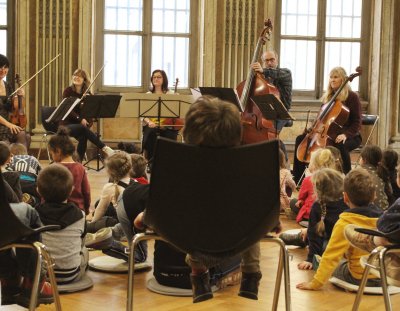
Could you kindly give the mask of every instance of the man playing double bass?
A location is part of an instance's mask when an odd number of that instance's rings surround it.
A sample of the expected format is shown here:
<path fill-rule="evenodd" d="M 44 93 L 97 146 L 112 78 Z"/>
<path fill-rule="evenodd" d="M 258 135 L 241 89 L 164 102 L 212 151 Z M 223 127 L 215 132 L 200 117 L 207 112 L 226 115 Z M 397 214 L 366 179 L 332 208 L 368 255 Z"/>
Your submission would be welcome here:
<path fill-rule="evenodd" d="M 276 87 L 280 93 L 280 99 L 285 106 L 288 111 L 291 107 L 292 97 L 292 75 L 290 70 L 286 68 L 280 68 L 278 65 L 278 54 L 272 50 L 268 50 L 262 54 L 261 58 L 263 63 L 263 67 L 261 67 L 260 63 L 256 63 L 252 64 L 252 68 L 256 71 L 263 73 L 266 79 Z M 277 120 L 276 124 L 276 128 L 279 133 L 285 125 L 289 120 Z"/>

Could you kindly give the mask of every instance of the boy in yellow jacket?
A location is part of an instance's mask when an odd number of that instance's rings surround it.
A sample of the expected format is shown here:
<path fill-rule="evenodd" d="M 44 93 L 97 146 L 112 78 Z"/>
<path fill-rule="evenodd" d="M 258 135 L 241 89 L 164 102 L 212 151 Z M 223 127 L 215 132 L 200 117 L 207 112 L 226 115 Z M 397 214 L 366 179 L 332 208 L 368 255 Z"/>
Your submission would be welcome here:
<path fill-rule="evenodd" d="M 359 285 L 363 273 L 363 269 L 360 264 L 360 257 L 367 254 L 365 251 L 351 246 L 344 236 L 344 229 L 346 225 L 351 224 L 366 228 L 375 228 L 377 219 L 383 211 L 372 203 L 375 197 L 375 188 L 371 175 L 365 170 L 360 168 L 350 171 L 344 180 L 344 201 L 350 208 L 339 215 L 339 219 L 335 225 L 330 239 L 323 255 L 317 271 L 312 280 L 313 281 L 300 283 L 296 287 L 300 289 L 311 290 L 316 290 L 321 288 L 328 280 L 332 275 L 337 278 L 352 284 Z M 373 275 L 369 275 L 367 286 L 380 286 L 379 282 Z"/>

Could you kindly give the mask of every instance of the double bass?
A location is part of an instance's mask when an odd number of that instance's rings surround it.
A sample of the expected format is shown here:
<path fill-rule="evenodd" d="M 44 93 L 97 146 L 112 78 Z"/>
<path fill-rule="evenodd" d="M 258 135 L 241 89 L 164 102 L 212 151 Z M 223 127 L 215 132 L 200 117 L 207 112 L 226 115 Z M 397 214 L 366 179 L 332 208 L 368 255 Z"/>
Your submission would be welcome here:
<path fill-rule="evenodd" d="M 274 94 L 279 100 L 280 94 L 276 87 L 269 83 L 264 77 L 262 73 L 257 73 L 252 69 L 250 69 L 246 80 L 239 84 L 236 89 L 240 98 L 240 105 L 242 109 L 241 118 L 243 130 L 242 140 L 242 144 L 246 144 L 275 139 L 277 138 L 277 132 L 272 121 L 264 118 L 259 108 L 251 98 L 253 96 L 259 96 L 269 94 Z M 257 62 L 263 45 L 269 40 L 273 29 L 271 20 L 267 18 L 264 22 L 264 27 L 260 35 L 253 55 L 252 62 L 253 63 Z"/>
<path fill-rule="evenodd" d="M 13 124 L 17 125 L 23 129 L 25 129 L 25 128 L 27 124 L 27 119 L 25 111 L 26 103 L 25 104 L 25 99 L 23 96 L 17 95 L 17 98 L 13 100 L 12 112 L 10 116 L 10 120 Z M 15 79 L 16 83 L 18 86 L 18 88 L 21 88 L 21 81 L 20 76 L 16 73 Z"/>
<path fill-rule="evenodd" d="M 340 134 L 341 129 L 348 119 L 350 111 L 342 102 L 336 99 L 346 84 L 362 73 L 361 67 L 357 67 L 356 72 L 347 77 L 329 101 L 321 107 L 321 111 L 320 113 L 314 122 L 310 130 L 299 145 L 296 154 L 298 160 L 305 163 L 310 163 L 311 153 L 318 149 L 323 148 L 335 141 L 336 137 Z"/>

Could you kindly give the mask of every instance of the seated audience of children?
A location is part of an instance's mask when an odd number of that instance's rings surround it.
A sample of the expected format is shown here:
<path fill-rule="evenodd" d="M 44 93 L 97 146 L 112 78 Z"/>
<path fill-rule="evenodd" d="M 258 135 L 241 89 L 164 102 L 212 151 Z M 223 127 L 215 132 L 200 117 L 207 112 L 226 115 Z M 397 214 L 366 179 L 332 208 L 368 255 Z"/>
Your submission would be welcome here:
<path fill-rule="evenodd" d="M 382 214 L 382 210 L 372 203 L 375 196 L 375 185 L 372 177 L 365 169 L 360 168 L 350 171 L 344 180 L 343 192 L 344 202 L 348 205 L 349 209 L 341 213 L 334 227 L 329 241 L 320 261 L 318 269 L 311 282 L 304 282 L 297 285 L 298 289 L 315 290 L 320 289 L 328 280 L 332 275 L 341 280 L 355 285 L 359 285 L 363 273 L 363 269 L 360 264 L 360 259 L 366 252 L 352 246 L 345 238 L 344 230 L 347 224 L 354 224 L 366 228 L 375 228 L 378 217 Z M 380 286 L 380 280 L 370 275 L 366 286 Z"/>
<path fill-rule="evenodd" d="M 13 203 L 17 203 L 22 201 L 23 194 L 22 193 L 19 177 L 19 174 L 16 172 L 7 170 L 8 166 L 11 161 L 12 155 L 8 144 L 0 140 L 0 167 L 6 184 L 5 188 L 6 188 L 7 197 L 8 202 Z"/>

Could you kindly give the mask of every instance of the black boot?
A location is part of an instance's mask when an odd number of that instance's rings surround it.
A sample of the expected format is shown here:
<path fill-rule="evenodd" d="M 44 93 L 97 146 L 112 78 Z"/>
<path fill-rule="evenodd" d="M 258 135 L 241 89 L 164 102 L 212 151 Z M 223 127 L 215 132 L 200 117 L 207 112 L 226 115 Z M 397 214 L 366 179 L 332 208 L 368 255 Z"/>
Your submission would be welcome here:
<path fill-rule="evenodd" d="M 210 282 L 210 276 L 208 270 L 207 271 L 199 275 L 190 274 L 191 279 L 193 294 L 193 303 L 196 303 L 211 299 L 213 296 L 211 289 Z"/>
<path fill-rule="evenodd" d="M 254 273 L 242 273 L 242 277 L 240 289 L 238 296 L 239 294 L 239 296 L 251 299 L 258 300 L 258 292 L 259 282 L 262 277 L 262 276 L 261 272 L 258 272 Z"/>

